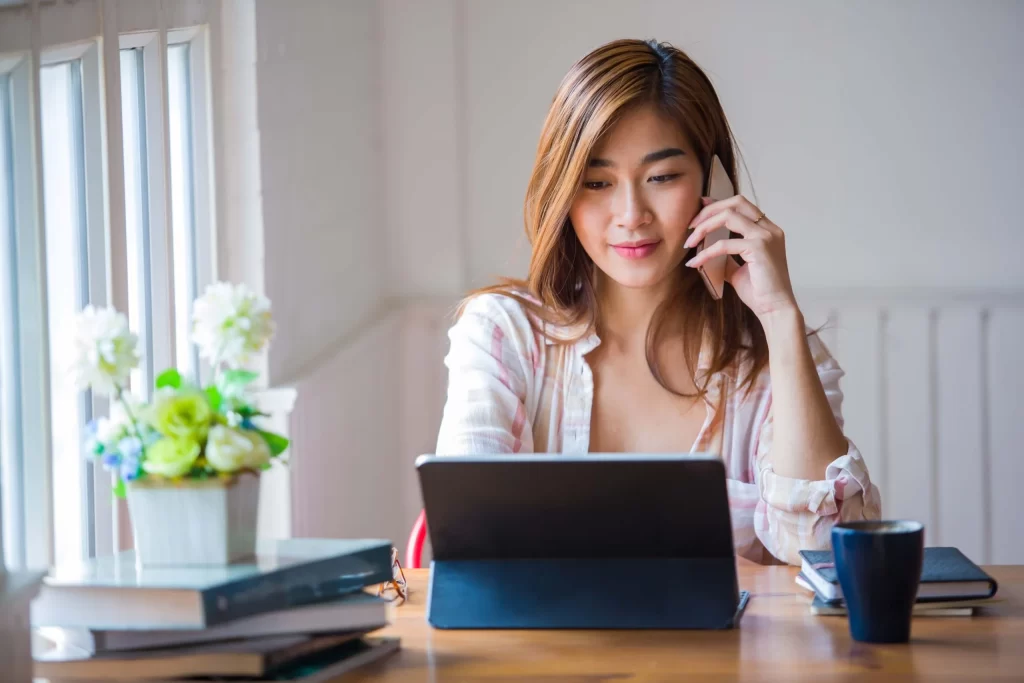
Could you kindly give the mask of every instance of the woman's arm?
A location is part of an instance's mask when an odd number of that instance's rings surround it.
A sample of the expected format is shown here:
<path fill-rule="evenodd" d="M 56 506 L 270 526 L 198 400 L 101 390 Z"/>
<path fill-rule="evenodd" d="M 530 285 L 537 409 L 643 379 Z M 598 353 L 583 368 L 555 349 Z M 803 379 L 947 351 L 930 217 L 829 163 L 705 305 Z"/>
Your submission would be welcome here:
<path fill-rule="evenodd" d="M 774 430 L 774 442 L 770 457 L 775 474 L 786 477 L 812 480 L 822 478 L 828 464 L 848 451 L 848 445 L 827 398 L 811 352 L 802 313 L 794 307 L 775 311 L 761 319 L 769 347 L 769 368 L 772 390 L 772 407 Z"/>
<path fill-rule="evenodd" d="M 762 395 L 763 407 L 756 412 L 766 417 L 755 427 L 758 437 L 749 450 L 750 467 L 759 496 L 753 518 L 753 530 L 769 552 L 779 559 L 794 564 L 801 562 L 797 551 L 803 549 L 820 550 L 829 548 L 831 528 L 838 522 L 881 518 L 881 503 L 878 488 L 872 483 L 866 464 L 856 446 L 842 434 L 842 393 L 838 384 L 844 373 L 817 335 L 806 336 L 805 330 L 802 345 L 807 352 L 813 376 L 803 380 L 820 393 L 828 415 L 813 415 L 821 403 L 808 404 L 806 419 L 816 423 L 805 427 L 813 434 L 819 434 L 823 425 L 834 425 L 841 441 L 833 444 L 821 436 L 785 442 L 785 430 L 795 428 L 793 419 L 784 424 L 778 419 L 788 408 L 781 409 L 776 380 L 778 373 L 770 367 L 767 389 Z M 797 467 L 812 469 L 804 474 L 783 469 L 795 462 Z M 797 452 L 791 449 L 822 447 L 822 451 Z M 804 420 L 797 409 L 797 420 Z"/>
<path fill-rule="evenodd" d="M 440 455 L 494 454 L 533 452 L 532 428 L 527 416 L 528 375 L 523 360 L 529 361 L 528 341 L 522 328 L 529 325 L 517 303 L 498 295 L 489 294 L 477 297 L 470 302 L 460 318 L 449 331 L 450 349 L 445 361 L 449 371 L 447 398 L 435 452 Z"/>
<path fill-rule="evenodd" d="M 744 266 L 727 259 L 727 278 L 743 302 L 757 315 L 765 332 L 769 350 L 770 387 L 757 441 L 751 448 L 751 469 L 759 496 L 753 519 L 754 532 L 772 555 L 790 563 L 799 563 L 798 550 L 829 548 L 831 527 L 838 521 L 879 518 L 881 500 L 858 450 L 842 433 L 840 369 L 816 336 L 808 338 L 789 278 L 784 232 L 747 199 L 739 195 L 719 202 L 704 201 L 706 205 L 693 221 L 694 230 L 685 246 L 695 245 L 711 231 L 724 226 L 740 236 L 719 241 L 686 263 L 697 268 L 710 259 L 724 254 L 741 255 Z"/>
<path fill-rule="evenodd" d="M 741 256 L 745 264 L 739 267 L 731 258 L 727 258 L 727 278 L 741 299 L 757 316 L 765 333 L 769 349 L 769 368 L 773 389 L 773 413 L 776 435 L 776 447 L 773 451 L 772 463 L 777 473 L 783 476 L 806 479 L 820 479 L 827 464 L 847 451 L 845 440 L 827 399 L 808 344 L 803 317 L 796 303 L 788 271 L 784 232 L 741 194 L 718 202 L 705 201 L 705 206 L 692 222 L 694 229 L 684 246 L 693 246 L 715 229 L 726 227 L 740 237 L 719 241 L 689 261 L 687 266 L 698 267 L 714 257 L 728 254 Z"/>

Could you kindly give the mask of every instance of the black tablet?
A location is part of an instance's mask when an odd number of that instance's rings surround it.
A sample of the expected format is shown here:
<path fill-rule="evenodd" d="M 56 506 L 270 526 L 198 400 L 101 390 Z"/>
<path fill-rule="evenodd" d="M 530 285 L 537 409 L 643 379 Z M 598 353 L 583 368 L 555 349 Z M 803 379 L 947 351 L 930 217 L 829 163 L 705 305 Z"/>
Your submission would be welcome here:
<path fill-rule="evenodd" d="M 742 603 L 737 581 L 724 465 L 718 458 L 701 455 L 620 454 L 557 455 L 421 456 L 416 462 L 433 553 L 428 619 L 434 626 L 457 628 L 725 628 L 733 625 Z"/>

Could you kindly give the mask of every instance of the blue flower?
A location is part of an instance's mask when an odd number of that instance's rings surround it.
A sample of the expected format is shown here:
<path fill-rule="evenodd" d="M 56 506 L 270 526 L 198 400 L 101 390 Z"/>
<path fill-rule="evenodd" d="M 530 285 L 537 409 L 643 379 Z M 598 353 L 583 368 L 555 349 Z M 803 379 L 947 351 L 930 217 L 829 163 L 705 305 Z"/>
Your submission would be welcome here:
<path fill-rule="evenodd" d="M 139 471 L 139 458 L 136 456 L 126 457 L 121 461 L 120 472 L 120 477 L 126 481 L 134 480 L 138 477 Z"/>
<path fill-rule="evenodd" d="M 82 444 L 86 459 L 90 459 L 95 456 L 103 454 L 104 450 L 104 445 L 97 439 L 98 429 L 98 420 L 93 419 L 87 423 L 83 432 L 83 440 Z"/>
<path fill-rule="evenodd" d="M 142 450 L 142 443 L 136 436 L 122 438 L 118 445 L 118 450 L 121 456 L 119 467 L 121 478 L 127 481 L 131 481 L 137 478 L 140 464 L 140 457 Z"/>
<path fill-rule="evenodd" d="M 118 468 L 121 462 L 121 456 L 120 452 L 115 450 L 116 451 L 108 451 L 102 454 L 102 463 L 107 470 Z"/>

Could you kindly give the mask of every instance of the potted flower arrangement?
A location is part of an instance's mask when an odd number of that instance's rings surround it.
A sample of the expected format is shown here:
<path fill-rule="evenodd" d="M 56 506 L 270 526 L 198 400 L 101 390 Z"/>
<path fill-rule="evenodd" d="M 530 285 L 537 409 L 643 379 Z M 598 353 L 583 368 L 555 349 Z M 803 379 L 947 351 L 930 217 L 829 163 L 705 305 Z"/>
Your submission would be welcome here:
<path fill-rule="evenodd" d="M 141 565 L 223 565 L 253 554 L 255 548 L 259 477 L 287 449 L 288 439 L 260 428 L 257 422 L 261 416 L 248 389 L 259 375 L 244 368 L 246 362 L 268 344 L 274 328 L 268 300 L 243 286 L 216 282 L 194 303 L 192 339 L 212 368 L 213 381 L 202 387 L 172 368 L 158 375 L 151 400 L 142 401 L 127 392 L 130 373 L 139 363 L 138 337 L 129 330 L 126 317 L 112 308 L 98 309 L 88 305 L 77 317 L 75 333 L 77 385 L 111 397 L 110 415 L 88 423 L 85 438 L 85 452 L 114 474 L 115 495 L 127 498 L 137 560 Z"/>

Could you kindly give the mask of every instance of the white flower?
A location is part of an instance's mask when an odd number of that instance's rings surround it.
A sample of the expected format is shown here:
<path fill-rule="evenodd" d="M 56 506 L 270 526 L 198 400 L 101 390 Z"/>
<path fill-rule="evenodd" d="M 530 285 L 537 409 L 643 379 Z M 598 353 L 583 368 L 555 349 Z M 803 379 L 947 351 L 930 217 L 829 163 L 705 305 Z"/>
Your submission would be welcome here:
<path fill-rule="evenodd" d="M 102 417 L 97 420 L 95 438 L 100 443 L 104 445 L 113 444 L 117 442 L 126 435 L 125 425 L 114 421 L 112 418 Z"/>
<path fill-rule="evenodd" d="M 236 285 L 220 282 L 209 286 L 203 296 L 195 301 L 193 315 L 193 340 L 197 345 L 202 356 L 215 366 L 222 362 L 231 367 L 238 367 L 244 364 L 252 354 L 260 353 L 274 332 L 269 300 L 252 292 L 243 284 Z"/>
<path fill-rule="evenodd" d="M 130 415 L 124 404 L 127 403 L 132 415 L 138 415 L 141 403 L 133 394 L 123 392 L 120 400 L 111 401 L 109 417 L 103 416 L 93 420 L 86 426 L 84 443 L 86 450 L 90 457 L 101 452 L 116 452 L 121 441 L 126 438 L 135 436 L 135 432 Z"/>
<path fill-rule="evenodd" d="M 131 370 L 139 363 L 138 337 L 129 330 L 127 318 L 112 308 L 98 309 L 89 304 L 75 319 L 74 332 L 75 355 L 73 369 L 76 383 L 80 389 L 90 388 L 101 394 L 114 395 L 119 388 L 127 385 Z"/>
<path fill-rule="evenodd" d="M 206 446 L 206 460 L 219 472 L 231 473 L 246 468 L 258 470 L 270 462 L 271 456 L 269 448 L 261 435 L 253 430 L 235 429 L 218 425 L 210 430 Z"/>
<path fill-rule="evenodd" d="M 108 421 L 109 420 L 111 432 L 119 439 L 124 435 L 130 433 L 132 426 L 131 415 L 137 417 L 140 413 L 142 406 L 142 401 L 132 394 L 125 391 L 121 395 L 121 400 L 111 402 Z"/>

